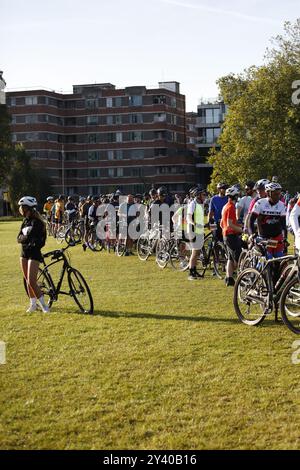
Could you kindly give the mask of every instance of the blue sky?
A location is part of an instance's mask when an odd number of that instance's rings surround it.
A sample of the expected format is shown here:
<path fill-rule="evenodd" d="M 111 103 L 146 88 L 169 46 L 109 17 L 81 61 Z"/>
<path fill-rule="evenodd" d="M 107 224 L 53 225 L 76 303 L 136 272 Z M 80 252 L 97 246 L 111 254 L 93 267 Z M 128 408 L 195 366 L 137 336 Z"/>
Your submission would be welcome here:
<path fill-rule="evenodd" d="M 180 81 L 181 91 L 186 97 L 188 111 L 196 111 L 199 99 L 217 96 L 216 79 L 231 72 L 238 73 L 250 65 L 263 63 L 263 56 L 270 39 L 283 31 L 283 23 L 287 20 L 294 21 L 299 15 L 299 0 L 248 0 L 243 2 L 235 0 L 35 0 L 0 0 L 0 69 L 3 70 L 8 89 L 42 86 L 60 91 L 71 91 L 73 84 L 110 82 L 121 88 L 125 86 L 142 85 L 157 87 L 159 81 Z"/>

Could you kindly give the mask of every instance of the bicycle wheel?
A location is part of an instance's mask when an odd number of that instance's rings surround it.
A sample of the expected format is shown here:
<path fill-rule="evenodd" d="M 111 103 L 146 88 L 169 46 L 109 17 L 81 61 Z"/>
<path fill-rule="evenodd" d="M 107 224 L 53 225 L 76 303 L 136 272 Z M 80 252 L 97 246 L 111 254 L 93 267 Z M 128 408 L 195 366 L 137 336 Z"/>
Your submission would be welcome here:
<path fill-rule="evenodd" d="M 126 239 L 119 239 L 116 246 L 116 255 L 120 257 L 124 255 L 126 251 Z"/>
<path fill-rule="evenodd" d="M 280 300 L 280 305 L 281 315 L 284 323 L 290 330 L 296 334 L 300 334 L 300 282 L 298 276 L 289 282 L 283 291 Z"/>
<path fill-rule="evenodd" d="M 73 244 L 78 244 L 82 241 L 81 240 L 82 235 L 80 230 L 79 227 L 76 227 L 72 228 L 72 227 L 68 229 L 65 235 L 65 240 L 68 245 Z"/>
<path fill-rule="evenodd" d="M 95 231 L 91 231 L 88 236 L 88 244 L 91 250 L 94 251 L 98 252 L 102 251 L 103 247 L 103 245 L 102 241 L 98 238 L 96 233 Z"/>
<path fill-rule="evenodd" d="M 165 238 L 161 238 L 158 242 L 156 246 L 156 262 L 161 269 L 164 269 L 167 265 L 169 261 L 170 257 L 168 250 L 169 250 L 169 243 L 167 239 Z"/>
<path fill-rule="evenodd" d="M 173 246 L 170 252 L 170 259 L 171 265 L 174 270 L 182 272 L 187 270 L 189 265 L 190 253 L 190 251 L 187 246 L 187 242 L 181 241 L 179 242 Z"/>
<path fill-rule="evenodd" d="M 264 319 L 267 312 L 269 295 L 267 283 L 265 277 L 259 273 L 256 269 L 251 268 L 247 268 L 239 275 L 235 283 L 234 290 L 234 299 L 233 299 L 235 311 L 240 321 L 245 324 L 253 326 L 260 324 Z"/>
<path fill-rule="evenodd" d="M 66 230 L 66 226 L 61 226 L 57 232 L 56 235 L 56 239 L 57 243 L 62 244 L 65 240 Z"/>
<path fill-rule="evenodd" d="M 226 272 L 226 266 L 228 258 L 226 250 L 224 245 L 222 242 L 218 241 L 214 246 L 213 251 L 213 264 L 216 275 L 221 280 L 225 278 Z"/>
<path fill-rule="evenodd" d="M 37 282 L 37 283 L 42 292 L 43 297 L 44 295 L 45 302 L 48 306 L 50 308 L 55 298 L 54 290 L 54 286 L 52 280 L 48 274 L 40 268 L 38 269 Z M 23 278 L 23 282 L 25 291 L 27 295 L 28 296 L 29 296 L 28 292 L 27 283 L 25 279 L 26 278 Z"/>
<path fill-rule="evenodd" d="M 146 261 L 150 255 L 151 251 L 151 248 L 150 241 L 147 235 L 141 235 L 138 240 L 137 245 L 137 252 L 138 256 L 141 261 Z"/>
<path fill-rule="evenodd" d="M 82 312 L 84 313 L 93 314 L 93 299 L 89 287 L 81 273 L 77 269 L 71 268 L 68 272 L 68 281 L 70 289 L 70 293 L 79 307 Z"/>

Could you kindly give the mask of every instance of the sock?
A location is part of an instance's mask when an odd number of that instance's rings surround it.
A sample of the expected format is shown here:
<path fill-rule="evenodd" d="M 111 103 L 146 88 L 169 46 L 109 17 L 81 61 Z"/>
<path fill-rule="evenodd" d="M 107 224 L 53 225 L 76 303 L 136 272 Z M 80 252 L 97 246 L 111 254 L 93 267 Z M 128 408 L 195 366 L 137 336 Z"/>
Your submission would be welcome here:
<path fill-rule="evenodd" d="M 35 306 L 37 301 L 38 300 L 34 297 L 35 298 L 30 298 L 30 305 Z"/>
<path fill-rule="evenodd" d="M 47 307 L 46 303 L 45 302 L 43 294 L 39 299 L 38 299 L 41 305 L 45 307 Z"/>

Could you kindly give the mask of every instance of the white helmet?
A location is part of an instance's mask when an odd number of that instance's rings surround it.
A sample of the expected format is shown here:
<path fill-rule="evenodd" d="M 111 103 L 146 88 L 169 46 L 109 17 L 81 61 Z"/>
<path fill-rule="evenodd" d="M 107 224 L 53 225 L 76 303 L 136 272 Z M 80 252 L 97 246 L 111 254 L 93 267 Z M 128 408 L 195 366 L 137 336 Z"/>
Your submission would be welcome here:
<path fill-rule="evenodd" d="M 24 196 L 19 200 L 18 205 L 21 206 L 35 207 L 37 206 L 37 202 L 36 198 L 29 196 Z"/>
<path fill-rule="evenodd" d="M 257 181 L 254 187 L 255 190 L 260 189 L 265 189 L 266 185 L 270 183 L 271 182 L 267 179 L 261 179 Z"/>
<path fill-rule="evenodd" d="M 48 196 L 50 197 L 47 197 L 47 201 L 53 201 L 54 198 L 52 196 Z"/>
<path fill-rule="evenodd" d="M 239 188 L 236 186 L 232 186 L 230 187 L 226 190 L 225 195 L 233 197 L 238 196 L 240 192 Z"/>
<path fill-rule="evenodd" d="M 268 191 L 273 191 L 280 190 L 281 192 L 282 188 L 281 185 L 279 183 L 275 182 L 271 182 L 269 183 L 265 186 L 265 190 Z"/>

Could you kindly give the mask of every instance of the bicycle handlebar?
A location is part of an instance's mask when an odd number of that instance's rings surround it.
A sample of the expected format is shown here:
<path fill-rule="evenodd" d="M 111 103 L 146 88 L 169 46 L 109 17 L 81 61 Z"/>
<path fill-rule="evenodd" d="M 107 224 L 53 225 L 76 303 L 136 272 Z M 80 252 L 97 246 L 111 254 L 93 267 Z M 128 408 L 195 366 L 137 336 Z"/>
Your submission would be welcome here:
<path fill-rule="evenodd" d="M 52 259 L 57 259 L 61 256 L 63 255 L 64 251 L 65 251 L 70 247 L 68 246 L 59 250 L 55 250 L 48 252 L 44 254 L 43 255 L 44 259 L 45 258 L 52 256 Z"/>

